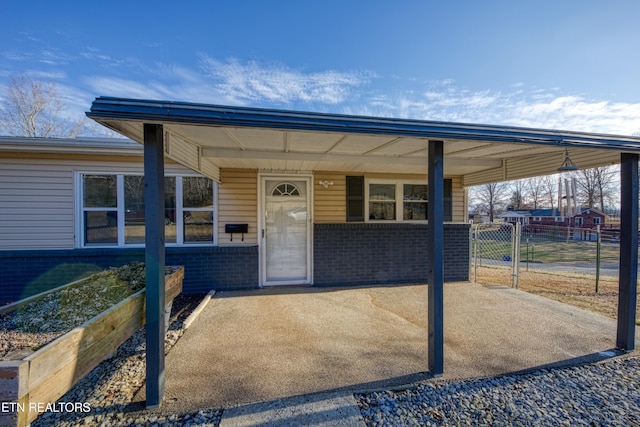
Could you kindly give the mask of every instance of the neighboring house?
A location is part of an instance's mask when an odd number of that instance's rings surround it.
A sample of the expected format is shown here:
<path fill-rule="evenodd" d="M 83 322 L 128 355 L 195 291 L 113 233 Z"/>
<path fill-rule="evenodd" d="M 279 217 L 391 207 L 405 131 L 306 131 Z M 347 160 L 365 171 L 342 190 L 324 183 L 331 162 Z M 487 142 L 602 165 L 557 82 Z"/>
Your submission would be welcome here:
<path fill-rule="evenodd" d="M 606 215 L 598 210 L 591 208 L 578 208 L 578 213 L 571 216 L 562 215 L 557 209 L 537 209 L 515 210 L 508 211 L 497 216 L 504 222 L 508 222 L 514 224 L 519 223 L 523 225 L 559 226 L 589 229 L 595 229 L 599 225 L 603 227 L 606 221 Z"/>
<path fill-rule="evenodd" d="M 481 212 L 475 212 L 473 213 L 469 213 L 469 220 L 473 222 L 475 224 L 485 223 L 489 223 L 490 221 L 490 217 L 487 213 Z"/>
<path fill-rule="evenodd" d="M 598 225 L 602 228 L 607 225 L 607 215 L 598 210 L 591 208 L 587 208 L 573 217 L 573 223 L 575 227 L 579 227 L 589 229 L 595 229 Z"/>
<path fill-rule="evenodd" d="M 247 168 L 220 168 L 218 181 L 206 177 L 166 158 L 165 175 L 165 233 L 167 264 L 185 264 L 184 292 L 203 292 L 213 289 L 256 288 L 266 283 L 292 283 L 330 285 L 421 282 L 425 280 L 426 186 L 426 174 L 405 174 L 391 177 L 387 174 L 314 171 L 293 175 Z M 0 301 L 12 300 L 76 278 L 86 272 L 144 258 L 143 146 L 129 139 L 48 139 L 0 137 L 0 266 L 3 270 Z M 468 253 L 468 229 L 466 213 L 466 193 L 458 176 L 445 179 L 445 206 L 446 232 L 451 253 Z M 468 276 L 468 259 L 449 256 L 446 280 L 466 280 Z M 258 216 L 264 209 L 267 233 L 262 256 L 258 247 Z M 341 271 L 335 267 L 346 260 L 353 266 Z M 387 248 L 375 256 L 375 246 Z M 267 270 L 261 279 L 260 268 Z"/>

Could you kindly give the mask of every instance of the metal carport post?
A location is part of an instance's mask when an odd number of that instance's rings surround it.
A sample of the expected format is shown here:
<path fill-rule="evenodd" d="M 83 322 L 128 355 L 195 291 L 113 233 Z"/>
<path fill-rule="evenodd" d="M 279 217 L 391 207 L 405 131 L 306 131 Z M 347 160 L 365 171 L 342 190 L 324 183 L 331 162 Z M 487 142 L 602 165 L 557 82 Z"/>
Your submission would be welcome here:
<path fill-rule="evenodd" d="M 160 406 L 164 397 L 164 361 L 164 347 L 165 267 L 164 194 L 164 171 L 163 126 L 158 124 L 150 124 L 144 123 L 144 186 L 145 208 L 145 254 L 146 278 L 146 408 L 156 408 Z"/>
<path fill-rule="evenodd" d="M 443 374 L 444 366 L 444 331 L 443 324 L 444 320 L 443 311 L 444 303 L 443 299 L 444 241 L 444 188 L 443 141 L 437 140 L 429 140 L 428 145 L 428 201 L 427 208 L 428 228 L 428 309 L 428 365 L 430 373 L 437 378 Z"/>
<path fill-rule="evenodd" d="M 620 177 L 621 189 L 621 215 L 620 238 L 619 286 L 617 334 L 616 347 L 625 351 L 633 351 L 635 347 L 635 332 L 637 289 L 638 247 L 638 233 L 639 181 L 638 168 L 639 154 L 621 153 Z"/>

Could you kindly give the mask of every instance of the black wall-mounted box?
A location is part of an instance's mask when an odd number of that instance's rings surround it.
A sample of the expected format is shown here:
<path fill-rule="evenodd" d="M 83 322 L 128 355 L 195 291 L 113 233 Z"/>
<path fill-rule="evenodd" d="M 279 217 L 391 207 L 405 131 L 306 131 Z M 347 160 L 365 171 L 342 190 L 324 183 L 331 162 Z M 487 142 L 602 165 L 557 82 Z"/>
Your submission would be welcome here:
<path fill-rule="evenodd" d="M 248 224 L 226 224 L 225 227 L 225 233 L 247 233 L 248 231 Z"/>

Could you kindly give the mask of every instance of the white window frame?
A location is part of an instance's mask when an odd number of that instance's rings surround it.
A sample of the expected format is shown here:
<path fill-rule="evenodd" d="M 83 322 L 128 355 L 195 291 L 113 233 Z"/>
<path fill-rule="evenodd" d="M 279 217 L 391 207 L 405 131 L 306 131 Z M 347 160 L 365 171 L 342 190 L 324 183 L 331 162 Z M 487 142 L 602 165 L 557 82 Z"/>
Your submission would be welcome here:
<path fill-rule="evenodd" d="M 365 178 L 365 222 L 377 222 L 382 223 L 399 222 L 422 223 L 427 223 L 429 220 L 403 220 L 404 212 L 403 206 L 405 201 L 404 198 L 404 184 L 421 185 L 428 185 L 427 182 L 419 180 L 395 180 L 387 179 Z M 395 220 L 386 220 L 370 219 L 369 205 L 370 203 L 370 184 L 395 184 Z M 428 199 L 425 203 L 429 203 Z"/>
<path fill-rule="evenodd" d="M 185 209 L 194 212 L 211 212 L 213 216 L 212 227 L 213 238 L 212 242 L 184 242 L 184 235 L 181 231 L 176 233 L 176 245 L 181 246 L 201 246 L 205 245 L 214 246 L 218 244 L 218 184 L 215 180 L 211 180 L 213 184 L 212 189 L 213 193 L 212 198 L 213 205 L 211 209 L 206 208 L 184 207 L 183 189 L 182 180 L 189 177 L 204 177 L 200 175 L 180 175 L 176 177 L 176 212 L 183 212 Z M 183 215 L 176 215 L 176 227 L 180 226 L 180 230 L 184 229 L 182 225 L 184 219 Z"/>
<path fill-rule="evenodd" d="M 583 217 L 576 216 L 574 219 L 574 223 L 576 226 L 580 226 L 584 224 L 584 220 Z"/>
<path fill-rule="evenodd" d="M 76 171 L 74 175 L 75 205 L 75 248 L 126 248 L 144 247 L 144 243 L 125 243 L 125 209 L 124 176 L 143 176 L 141 172 L 85 171 Z M 166 243 L 167 247 L 184 246 L 217 246 L 218 242 L 218 183 L 213 180 L 213 205 L 211 209 L 205 208 L 194 208 L 188 207 L 187 210 L 192 211 L 212 212 L 213 219 L 212 230 L 213 241 L 203 242 L 184 242 L 183 191 L 182 179 L 190 177 L 204 177 L 196 174 L 179 175 L 175 174 L 166 174 L 165 177 L 175 178 L 176 192 L 176 213 L 175 217 L 176 229 L 176 242 Z M 117 208 L 84 208 L 84 182 L 83 177 L 87 175 L 107 175 L 116 176 Z M 117 211 L 117 244 L 85 244 L 85 235 L 84 212 L 91 211 Z"/>
<path fill-rule="evenodd" d="M 595 216 L 592 218 L 593 222 L 594 225 L 598 225 L 601 224 L 601 217 L 597 216 Z"/>

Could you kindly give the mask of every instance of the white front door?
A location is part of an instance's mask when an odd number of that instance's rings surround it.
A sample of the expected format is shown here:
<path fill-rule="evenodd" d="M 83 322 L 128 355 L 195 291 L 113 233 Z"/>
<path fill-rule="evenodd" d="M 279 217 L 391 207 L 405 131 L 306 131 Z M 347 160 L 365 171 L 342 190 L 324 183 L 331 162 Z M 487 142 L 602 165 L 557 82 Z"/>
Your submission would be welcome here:
<path fill-rule="evenodd" d="M 261 262 L 261 281 L 263 285 L 311 284 L 310 227 L 310 199 L 309 194 L 310 178 L 295 176 L 290 177 L 282 176 L 266 176 L 261 179 L 263 217 L 262 221 Z"/>

